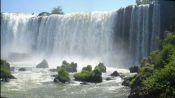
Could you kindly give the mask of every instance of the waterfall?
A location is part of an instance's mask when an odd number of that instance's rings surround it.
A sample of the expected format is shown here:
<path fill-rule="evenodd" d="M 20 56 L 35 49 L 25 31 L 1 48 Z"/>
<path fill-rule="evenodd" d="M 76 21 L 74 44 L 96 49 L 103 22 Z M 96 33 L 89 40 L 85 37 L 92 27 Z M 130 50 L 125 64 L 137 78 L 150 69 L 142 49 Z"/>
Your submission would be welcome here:
<path fill-rule="evenodd" d="M 49 57 L 58 57 L 62 58 L 67 57 L 73 57 L 77 56 L 81 58 L 93 59 L 97 58 L 108 65 L 122 65 L 120 66 L 128 65 L 137 64 L 147 56 L 148 56 L 150 52 L 158 47 L 158 44 L 156 40 L 159 36 L 159 28 L 160 24 L 159 15 L 159 5 L 144 5 L 140 6 L 129 6 L 125 8 L 122 8 L 116 11 L 108 12 L 77 13 L 62 15 L 39 16 L 26 14 L 16 13 L 1 13 L 1 55 L 3 58 L 7 58 L 6 56 L 13 52 L 16 53 L 24 53 L 31 54 L 36 56 Z"/>

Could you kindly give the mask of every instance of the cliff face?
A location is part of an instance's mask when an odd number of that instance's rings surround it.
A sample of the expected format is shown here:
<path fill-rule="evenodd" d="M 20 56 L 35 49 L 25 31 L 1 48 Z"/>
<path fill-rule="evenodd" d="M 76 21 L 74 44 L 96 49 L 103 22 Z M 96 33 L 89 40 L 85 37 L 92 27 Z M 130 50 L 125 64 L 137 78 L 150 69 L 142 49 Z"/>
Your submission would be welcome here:
<path fill-rule="evenodd" d="M 161 22 L 160 25 L 161 23 L 160 29 L 161 27 L 161 38 L 164 38 L 165 35 L 162 33 L 166 30 L 173 31 L 174 33 L 175 29 L 175 11 L 174 13 L 175 9 L 175 1 L 173 0 L 161 0 L 160 3 L 160 18 Z"/>

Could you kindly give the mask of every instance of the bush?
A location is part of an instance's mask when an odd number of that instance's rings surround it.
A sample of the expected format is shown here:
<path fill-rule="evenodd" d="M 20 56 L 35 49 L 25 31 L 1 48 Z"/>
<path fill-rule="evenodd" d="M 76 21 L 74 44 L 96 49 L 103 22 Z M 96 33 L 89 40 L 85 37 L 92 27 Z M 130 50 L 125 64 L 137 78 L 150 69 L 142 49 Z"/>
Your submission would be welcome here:
<path fill-rule="evenodd" d="M 69 74 L 65 69 L 61 68 L 62 69 L 58 70 L 58 76 L 54 79 L 57 79 L 61 82 L 63 83 L 68 82 L 70 81 Z"/>
<path fill-rule="evenodd" d="M 160 93 L 160 97 L 166 96 L 166 98 L 169 96 L 175 96 L 175 82 L 174 84 L 175 76 L 175 62 L 172 62 L 166 66 L 165 67 L 165 68 L 158 70 L 155 71 L 152 76 L 151 76 L 147 79 L 144 81 L 143 82 L 144 87 L 150 92 L 156 92 Z"/>
<path fill-rule="evenodd" d="M 6 82 L 10 79 L 14 79 L 15 77 L 11 74 L 10 69 L 10 64 L 4 60 L 0 60 L 0 71 L 1 75 L 0 73 L 0 79 L 1 79 Z"/>
<path fill-rule="evenodd" d="M 92 82 L 97 83 L 102 82 L 102 74 L 100 70 L 96 69 L 93 71 L 89 71 L 83 70 L 79 73 L 76 73 L 74 76 L 75 80 L 85 82 Z"/>

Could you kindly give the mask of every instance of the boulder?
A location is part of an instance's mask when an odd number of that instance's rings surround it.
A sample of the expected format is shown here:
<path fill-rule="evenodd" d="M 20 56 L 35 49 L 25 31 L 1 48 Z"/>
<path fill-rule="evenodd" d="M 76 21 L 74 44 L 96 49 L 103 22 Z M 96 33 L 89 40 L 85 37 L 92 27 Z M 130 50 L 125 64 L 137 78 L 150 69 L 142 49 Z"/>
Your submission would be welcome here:
<path fill-rule="evenodd" d="M 20 68 L 17 70 L 22 71 L 26 71 L 26 69 L 24 68 Z"/>
<path fill-rule="evenodd" d="M 107 81 L 112 80 L 114 80 L 110 77 L 107 77 L 106 79 Z"/>
<path fill-rule="evenodd" d="M 48 62 L 44 59 L 42 62 L 37 65 L 36 64 L 36 68 L 48 68 Z"/>
<path fill-rule="evenodd" d="M 129 86 L 129 83 L 132 79 L 132 77 L 125 77 L 123 83 L 122 81 L 122 85 L 127 86 Z"/>
<path fill-rule="evenodd" d="M 83 82 L 79 84 L 85 85 L 89 85 L 88 84 L 87 82 Z"/>
<path fill-rule="evenodd" d="M 91 65 L 87 65 L 87 66 L 82 68 L 82 70 L 88 71 L 92 71 L 92 66 Z"/>
<path fill-rule="evenodd" d="M 116 71 L 115 71 L 110 75 L 114 77 L 120 76 L 120 74 Z"/>
<path fill-rule="evenodd" d="M 106 65 L 105 67 L 103 63 L 100 63 L 94 68 L 97 69 L 104 73 L 106 72 Z"/>

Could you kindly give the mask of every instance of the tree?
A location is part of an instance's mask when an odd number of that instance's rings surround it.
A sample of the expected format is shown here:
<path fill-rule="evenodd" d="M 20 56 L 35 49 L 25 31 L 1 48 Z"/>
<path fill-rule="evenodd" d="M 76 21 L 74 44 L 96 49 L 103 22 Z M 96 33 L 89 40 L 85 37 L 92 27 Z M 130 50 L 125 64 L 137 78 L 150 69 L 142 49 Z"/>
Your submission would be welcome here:
<path fill-rule="evenodd" d="M 53 9 L 51 12 L 53 14 L 64 14 L 64 12 L 63 12 L 61 7 L 59 6 L 58 6 L 54 8 Z"/>

